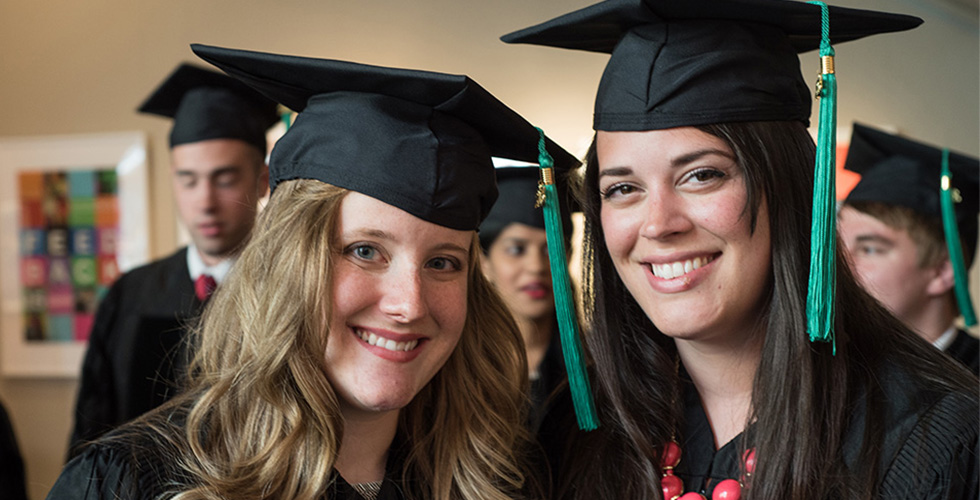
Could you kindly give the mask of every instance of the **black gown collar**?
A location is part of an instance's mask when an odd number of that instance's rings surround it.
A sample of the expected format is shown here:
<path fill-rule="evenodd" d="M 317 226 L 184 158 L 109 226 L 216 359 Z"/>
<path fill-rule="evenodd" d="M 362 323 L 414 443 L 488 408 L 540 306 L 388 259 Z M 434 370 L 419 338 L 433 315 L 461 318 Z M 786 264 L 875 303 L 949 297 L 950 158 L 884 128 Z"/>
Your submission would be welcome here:
<path fill-rule="evenodd" d="M 677 434 L 677 441 L 681 448 L 681 459 L 674 473 L 684 482 L 684 492 L 697 492 L 709 499 L 716 484 L 725 479 L 739 479 L 741 474 L 740 459 L 743 436 L 742 432 L 716 451 L 714 444 L 715 440 L 698 392 L 686 371 L 681 366 L 679 375 L 684 408 L 684 417 Z"/>

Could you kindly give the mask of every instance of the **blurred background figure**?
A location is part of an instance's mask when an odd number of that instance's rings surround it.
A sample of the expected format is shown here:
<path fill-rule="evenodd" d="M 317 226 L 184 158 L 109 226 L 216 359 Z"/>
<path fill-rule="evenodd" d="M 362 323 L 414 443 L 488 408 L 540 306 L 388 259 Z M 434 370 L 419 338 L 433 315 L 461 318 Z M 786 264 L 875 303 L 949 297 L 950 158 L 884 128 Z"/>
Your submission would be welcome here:
<path fill-rule="evenodd" d="M 0 497 L 6 500 L 27 500 L 24 464 L 13 427 L 5 407 L 0 403 Z"/>
<path fill-rule="evenodd" d="M 258 201 L 268 190 L 268 170 L 265 163 L 266 131 L 277 121 L 276 104 L 243 84 L 223 74 L 185 64 L 178 67 L 140 107 L 139 111 L 174 119 L 170 137 L 173 189 L 179 217 L 190 236 L 191 244 L 166 257 L 126 273 L 115 282 L 98 308 L 83 366 L 68 457 L 78 454 L 80 446 L 109 430 L 152 409 L 171 398 L 177 389 L 177 375 L 185 364 L 187 354 L 183 345 L 186 328 L 193 324 L 208 296 L 224 279 L 255 222 Z"/>
<path fill-rule="evenodd" d="M 952 252 L 961 253 L 965 271 L 969 269 L 976 253 L 980 163 L 977 159 L 954 153 L 949 154 L 949 168 L 952 174 L 952 193 L 955 221 L 961 248 L 948 248 L 940 202 L 942 155 L 941 149 L 855 123 L 845 168 L 862 175 L 861 180 L 849 194 L 839 214 L 839 228 L 852 265 L 861 284 L 891 312 L 924 339 L 970 368 L 976 375 L 980 370 L 980 341 L 954 325 L 961 312 L 969 324 L 974 316 L 968 294 L 964 306 L 958 305 L 955 288 L 958 280 L 966 289 L 968 274 L 958 275 L 954 270 Z"/>
<path fill-rule="evenodd" d="M 495 286 L 513 315 L 520 329 L 526 348 L 531 386 L 530 395 L 532 407 L 530 418 L 531 429 L 536 430 L 546 409 L 547 398 L 565 376 L 564 362 L 558 333 L 545 227 L 542 208 L 535 208 L 539 174 L 539 167 L 505 167 L 496 169 L 498 187 L 500 194 L 497 202 L 480 228 L 480 242 L 484 255 L 482 266 L 485 274 Z M 566 249 L 570 249 L 572 226 L 567 202 L 563 204 L 562 213 Z M 568 202 L 567 189 L 562 189 L 561 197 Z"/>

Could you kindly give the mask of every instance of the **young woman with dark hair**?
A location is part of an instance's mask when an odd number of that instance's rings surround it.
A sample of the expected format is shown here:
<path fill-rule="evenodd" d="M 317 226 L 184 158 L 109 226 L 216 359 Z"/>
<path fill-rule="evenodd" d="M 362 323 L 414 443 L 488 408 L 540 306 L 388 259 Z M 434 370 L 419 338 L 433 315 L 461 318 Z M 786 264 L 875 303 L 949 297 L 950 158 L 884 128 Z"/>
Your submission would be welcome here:
<path fill-rule="evenodd" d="M 542 427 L 558 498 L 807 499 L 840 498 L 977 498 L 977 381 L 910 333 L 857 285 L 838 248 L 833 251 L 839 263 L 830 274 L 833 337 L 826 343 L 808 341 L 808 296 L 816 148 L 806 129 L 811 99 L 799 73 L 796 52 L 813 48 L 820 42 L 820 6 L 777 0 L 683 1 L 608 1 L 508 36 L 504 40 L 612 52 L 596 101 L 596 139 L 590 152 L 581 191 L 586 223 L 584 290 L 595 398 L 602 426 L 591 432 L 576 431 L 569 400 Z M 872 33 L 907 29 L 918 23 L 909 17 L 830 8 L 830 38 L 848 40 Z"/>

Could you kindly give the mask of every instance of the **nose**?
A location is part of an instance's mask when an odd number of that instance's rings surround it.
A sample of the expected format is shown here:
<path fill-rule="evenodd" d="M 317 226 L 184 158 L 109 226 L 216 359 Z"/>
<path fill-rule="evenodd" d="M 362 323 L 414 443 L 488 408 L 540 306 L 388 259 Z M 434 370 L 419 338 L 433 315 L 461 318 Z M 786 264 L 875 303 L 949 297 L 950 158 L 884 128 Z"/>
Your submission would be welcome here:
<path fill-rule="evenodd" d="M 653 192 L 647 199 L 647 205 L 643 222 L 640 231 L 642 237 L 655 240 L 662 240 L 689 230 L 692 226 L 691 220 L 684 214 L 682 201 L 668 193 L 660 192 Z"/>
<path fill-rule="evenodd" d="M 217 198 L 218 194 L 215 185 L 209 179 L 198 183 L 197 202 L 199 209 L 204 213 L 210 213 L 214 212 L 217 206 Z"/>
<path fill-rule="evenodd" d="M 394 270 L 390 273 L 390 279 L 386 281 L 382 298 L 380 302 L 380 308 L 383 313 L 400 323 L 410 323 L 424 317 L 428 312 L 427 304 L 425 298 L 425 286 L 418 269 L 412 268 L 408 269 Z"/>
<path fill-rule="evenodd" d="M 550 271 L 549 264 L 548 249 L 546 245 L 543 245 L 539 248 L 529 248 L 525 254 L 524 261 L 525 270 L 530 273 L 536 275 L 546 273 Z"/>

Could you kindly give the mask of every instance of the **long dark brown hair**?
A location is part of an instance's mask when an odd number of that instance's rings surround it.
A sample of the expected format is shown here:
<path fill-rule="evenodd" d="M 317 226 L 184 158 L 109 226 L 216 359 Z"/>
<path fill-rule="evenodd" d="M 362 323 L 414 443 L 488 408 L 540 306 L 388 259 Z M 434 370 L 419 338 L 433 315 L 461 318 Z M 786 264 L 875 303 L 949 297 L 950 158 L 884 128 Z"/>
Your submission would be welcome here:
<path fill-rule="evenodd" d="M 830 344 L 810 344 L 806 332 L 806 303 L 815 145 L 803 125 L 796 122 L 723 123 L 698 128 L 725 141 L 732 149 L 746 180 L 752 224 L 770 224 L 772 269 L 767 308 L 761 320 L 766 332 L 761 361 L 754 380 L 750 420 L 755 423 L 741 438 L 756 448 L 758 464 L 745 495 L 751 499 L 820 499 L 832 497 L 869 498 L 876 493 L 883 430 L 880 425 L 883 393 L 873 374 L 886 358 L 914 368 L 925 384 L 971 390 L 971 380 L 947 373 L 959 373 L 937 350 L 929 348 L 860 289 L 846 265 L 838 243 L 836 310 L 836 356 Z M 661 498 L 660 450 L 673 436 L 682 412 L 678 399 L 677 352 L 673 340 L 659 332 L 635 301 L 616 272 L 605 244 L 600 219 L 597 158 L 593 142 L 580 192 L 586 223 L 583 282 L 586 320 L 590 328 L 586 340 L 593 362 L 594 386 L 602 423 L 600 430 L 561 438 L 564 459 L 556 466 L 556 498 Z M 865 401 L 866 416 L 861 449 L 850 470 L 843 459 L 842 444 L 855 401 Z M 761 201 L 767 201 L 769 220 L 756 220 Z"/>

